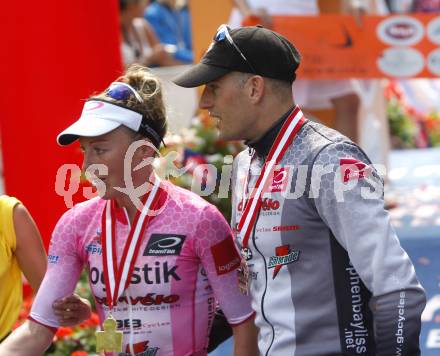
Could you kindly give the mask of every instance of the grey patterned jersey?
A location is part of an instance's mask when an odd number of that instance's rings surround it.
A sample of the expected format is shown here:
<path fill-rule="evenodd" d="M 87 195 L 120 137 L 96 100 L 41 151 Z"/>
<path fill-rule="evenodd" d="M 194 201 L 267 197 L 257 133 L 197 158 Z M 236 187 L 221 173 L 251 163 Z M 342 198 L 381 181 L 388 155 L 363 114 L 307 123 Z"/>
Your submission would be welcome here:
<path fill-rule="evenodd" d="M 243 252 L 250 270 L 250 290 L 256 315 L 256 323 L 260 330 L 258 343 L 261 354 L 278 356 L 365 355 L 419 355 L 420 316 L 425 304 L 425 294 L 416 277 L 414 268 L 407 254 L 401 247 L 384 208 L 382 178 L 359 147 L 337 132 L 322 125 L 308 121 L 303 126 L 286 152 L 268 184 L 248 246 Z M 233 207 L 232 226 L 236 227 L 242 213 L 245 177 L 249 174 L 249 188 L 254 186 L 264 161 L 262 157 L 252 157 L 247 150 L 239 154 L 234 162 L 233 185 Z M 242 246 L 242 238 L 237 233 L 237 243 Z"/>

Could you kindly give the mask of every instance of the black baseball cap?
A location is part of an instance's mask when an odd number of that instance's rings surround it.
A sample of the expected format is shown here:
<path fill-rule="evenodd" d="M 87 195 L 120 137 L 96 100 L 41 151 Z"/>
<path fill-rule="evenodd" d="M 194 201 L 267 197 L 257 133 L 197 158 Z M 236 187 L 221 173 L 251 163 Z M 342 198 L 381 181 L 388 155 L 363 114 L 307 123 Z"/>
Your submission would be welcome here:
<path fill-rule="evenodd" d="M 180 86 L 189 88 L 199 86 L 211 82 L 232 71 L 251 73 L 265 77 L 286 81 L 292 83 L 296 77 L 295 72 L 300 63 L 300 54 L 293 44 L 280 34 L 260 26 L 241 27 L 231 30 L 225 25 L 221 25 L 217 31 L 213 41 L 199 63 L 180 75 L 173 79 L 174 83 Z"/>

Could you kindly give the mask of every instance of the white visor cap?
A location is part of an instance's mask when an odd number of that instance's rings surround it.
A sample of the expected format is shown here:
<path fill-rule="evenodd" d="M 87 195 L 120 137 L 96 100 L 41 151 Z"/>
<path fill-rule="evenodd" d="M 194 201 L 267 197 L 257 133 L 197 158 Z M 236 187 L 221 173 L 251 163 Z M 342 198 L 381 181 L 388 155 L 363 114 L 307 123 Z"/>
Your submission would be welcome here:
<path fill-rule="evenodd" d="M 80 118 L 74 123 L 58 135 L 57 139 L 58 145 L 68 145 L 72 143 L 80 137 L 93 137 L 102 135 L 110 132 L 120 126 L 123 125 L 131 129 L 136 132 L 139 130 L 142 120 L 142 115 L 134 111 L 108 102 L 96 100 L 88 100 L 85 104 Z"/>

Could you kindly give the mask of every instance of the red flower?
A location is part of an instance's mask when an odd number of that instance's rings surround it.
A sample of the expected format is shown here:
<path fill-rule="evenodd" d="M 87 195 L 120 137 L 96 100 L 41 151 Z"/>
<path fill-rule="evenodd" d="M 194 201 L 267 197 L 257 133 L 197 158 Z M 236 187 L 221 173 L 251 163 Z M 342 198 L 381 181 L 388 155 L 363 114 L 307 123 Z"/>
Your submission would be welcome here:
<path fill-rule="evenodd" d="M 99 317 L 97 313 L 92 313 L 92 314 L 89 320 L 90 320 L 91 324 L 95 326 L 99 325 L 100 322 Z"/>
<path fill-rule="evenodd" d="M 60 327 L 57 332 L 55 336 L 59 339 L 62 339 L 68 336 L 72 335 L 73 331 L 73 329 L 69 327 Z"/>
<path fill-rule="evenodd" d="M 90 327 L 96 327 L 100 323 L 98 315 L 95 313 L 93 311 L 89 319 L 81 323 L 80 326 L 81 328 Z"/>
<path fill-rule="evenodd" d="M 83 351 L 75 351 L 71 353 L 71 356 L 88 356 L 87 352 Z"/>

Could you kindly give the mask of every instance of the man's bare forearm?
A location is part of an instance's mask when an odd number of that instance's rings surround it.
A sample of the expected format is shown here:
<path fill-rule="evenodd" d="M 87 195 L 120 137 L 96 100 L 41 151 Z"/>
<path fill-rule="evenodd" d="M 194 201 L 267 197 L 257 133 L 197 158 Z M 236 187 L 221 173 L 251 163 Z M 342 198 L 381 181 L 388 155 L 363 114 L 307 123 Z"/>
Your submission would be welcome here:
<path fill-rule="evenodd" d="M 13 331 L 0 345 L 0 356 L 14 355 L 15 356 L 33 356 L 40 355 L 49 347 L 54 335 L 52 331 L 45 327 L 32 321 L 28 320 L 22 325 Z"/>

